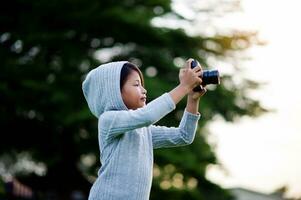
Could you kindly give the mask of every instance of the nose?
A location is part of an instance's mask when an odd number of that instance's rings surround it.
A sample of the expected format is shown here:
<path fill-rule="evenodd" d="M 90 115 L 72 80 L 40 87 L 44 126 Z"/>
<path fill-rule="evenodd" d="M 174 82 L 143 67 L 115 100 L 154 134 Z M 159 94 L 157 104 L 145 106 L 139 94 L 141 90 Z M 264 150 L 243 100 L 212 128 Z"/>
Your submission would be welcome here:
<path fill-rule="evenodd" d="M 143 86 L 142 88 L 142 93 L 145 94 L 147 93 L 147 91 Z"/>

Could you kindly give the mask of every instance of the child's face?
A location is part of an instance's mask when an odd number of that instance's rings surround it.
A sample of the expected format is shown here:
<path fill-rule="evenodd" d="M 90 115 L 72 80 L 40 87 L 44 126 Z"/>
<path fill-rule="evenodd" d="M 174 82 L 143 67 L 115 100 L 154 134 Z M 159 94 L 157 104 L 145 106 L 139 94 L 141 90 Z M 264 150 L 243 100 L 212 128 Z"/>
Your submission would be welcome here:
<path fill-rule="evenodd" d="M 132 71 L 129 75 L 126 81 L 123 86 L 122 90 L 121 91 L 122 98 L 124 102 L 128 109 L 132 109 L 134 110 L 138 108 L 143 107 L 146 103 L 146 91 L 142 85 L 141 84 L 141 80 L 139 75 L 136 71 Z"/>

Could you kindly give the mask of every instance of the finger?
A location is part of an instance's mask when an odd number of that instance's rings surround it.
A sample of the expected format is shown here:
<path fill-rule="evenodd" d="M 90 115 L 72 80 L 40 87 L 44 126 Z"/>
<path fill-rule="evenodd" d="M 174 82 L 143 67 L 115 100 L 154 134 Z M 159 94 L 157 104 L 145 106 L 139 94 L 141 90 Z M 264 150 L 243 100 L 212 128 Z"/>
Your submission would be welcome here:
<path fill-rule="evenodd" d="M 191 62 L 195 59 L 190 58 L 186 61 L 186 64 L 185 68 L 191 69 Z"/>
<path fill-rule="evenodd" d="M 202 70 L 202 69 L 199 65 L 197 66 L 192 69 L 194 72 L 198 72 Z"/>
<path fill-rule="evenodd" d="M 198 75 L 197 79 L 198 77 L 198 86 L 199 84 L 202 88 L 201 82 L 202 84 L 202 80 Z"/>
<path fill-rule="evenodd" d="M 203 71 L 201 70 L 197 72 L 197 75 L 200 77 L 202 77 L 203 73 Z"/>
<path fill-rule="evenodd" d="M 200 87 L 203 89 L 200 91 L 200 95 L 203 96 L 207 91 L 208 90 L 204 87 Z"/>
<path fill-rule="evenodd" d="M 203 70 L 203 69 L 201 65 L 198 66 L 201 68 L 202 72 Z"/>

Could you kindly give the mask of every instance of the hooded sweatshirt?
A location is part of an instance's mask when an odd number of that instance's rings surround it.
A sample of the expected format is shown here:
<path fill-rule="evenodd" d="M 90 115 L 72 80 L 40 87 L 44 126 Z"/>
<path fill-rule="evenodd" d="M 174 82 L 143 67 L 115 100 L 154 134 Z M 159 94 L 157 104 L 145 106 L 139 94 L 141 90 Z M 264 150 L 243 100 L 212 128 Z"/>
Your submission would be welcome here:
<path fill-rule="evenodd" d="M 119 61 L 101 65 L 88 73 L 82 85 L 83 92 L 92 114 L 98 118 L 98 139 L 99 143 L 101 167 L 98 172 L 98 177 L 91 188 L 89 196 L 89 200 L 149 200 L 152 179 L 153 163 L 153 149 L 165 147 L 183 146 L 192 143 L 195 135 L 198 120 L 200 116 L 190 113 L 185 110 L 179 126 L 170 128 L 162 126 L 158 126 L 152 125 L 174 109 L 175 105 L 169 93 L 165 93 L 143 107 L 135 110 L 131 110 L 126 107 L 122 99 L 120 87 L 120 75 L 122 67 L 128 61 Z"/>

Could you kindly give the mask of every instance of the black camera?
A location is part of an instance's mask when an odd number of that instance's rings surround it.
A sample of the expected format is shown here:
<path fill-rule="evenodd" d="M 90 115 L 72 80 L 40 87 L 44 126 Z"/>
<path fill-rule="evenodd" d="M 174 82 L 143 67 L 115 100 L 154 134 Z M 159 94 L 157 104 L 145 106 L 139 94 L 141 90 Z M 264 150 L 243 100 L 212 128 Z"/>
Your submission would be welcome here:
<path fill-rule="evenodd" d="M 198 86 L 193 89 L 193 91 L 201 91 L 203 90 L 202 87 L 207 85 L 210 84 L 220 84 L 220 80 L 219 71 L 217 70 L 203 70 L 203 74 L 199 77 L 202 78 L 202 82 L 201 86 Z M 191 63 L 191 68 L 198 66 L 198 61 L 194 60 Z"/>

